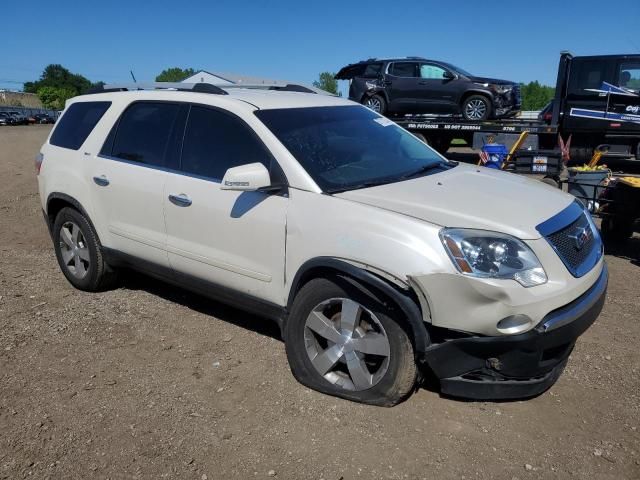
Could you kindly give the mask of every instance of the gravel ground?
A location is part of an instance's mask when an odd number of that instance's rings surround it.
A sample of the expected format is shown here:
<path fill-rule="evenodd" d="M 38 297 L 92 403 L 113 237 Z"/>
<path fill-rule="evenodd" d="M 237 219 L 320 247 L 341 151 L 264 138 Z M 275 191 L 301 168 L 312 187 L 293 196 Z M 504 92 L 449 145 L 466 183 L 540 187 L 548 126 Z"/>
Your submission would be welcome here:
<path fill-rule="evenodd" d="M 607 301 L 600 319 L 579 341 L 563 376 L 551 390 L 532 400 L 497 403 L 458 401 L 440 397 L 436 391 L 423 388 L 402 405 L 389 409 L 359 405 L 315 393 L 298 384 L 291 376 L 277 328 L 266 321 L 135 274 L 126 274 L 121 288 L 96 295 L 73 290 L 59 271 L 41 215 L 32 161 L 50 128 L 46 126 L 0 127 L 0 478 L 157 478 L 214 479 L 218 478 L 373 479 L 516 479 L 561 478 L 640 479 L 640 325 L 638 319 L 638 293 L 640 285 L 640 237 L 607 254 L 611 276 Z"/>

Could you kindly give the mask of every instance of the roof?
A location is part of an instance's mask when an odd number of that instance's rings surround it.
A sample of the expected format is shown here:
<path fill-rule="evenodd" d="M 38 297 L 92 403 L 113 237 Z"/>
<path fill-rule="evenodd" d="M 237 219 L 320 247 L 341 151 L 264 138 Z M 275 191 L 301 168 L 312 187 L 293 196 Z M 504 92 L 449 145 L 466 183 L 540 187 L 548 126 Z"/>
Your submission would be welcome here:
<path fill-rule="evenodd" d="M 355 103 L 337 96 L 327 95 L 321 95 L 312 93 L 288 92 L 269 90 L 263 90 L 236 88 L 228 90 L 230 97 L 249 103 L 260 109 L 295 108 L 305 107 L 322 106 L 354 105 Z"/>
<path fill-rule="evenodd" d="M 71 101 L 88 101 L 105 100 L 110 97 L 131 101 L 138 99 L 143 100 L 172 100 L 217 105 L 223 105 L 229 101 L 246 106 L 250 105 L 255 108 L 262 109 L 297 108 L 305 107 L 326 106 L 355 105 L 355 103 L 337 96 L 298 92 L 236 87 L 225 89 L 223 85 L 218 86 L 228 94 L 205 93 L 196 91 L 168 89 L 115 91 L 109 90 L 86 95 L 75 98 Z"/>

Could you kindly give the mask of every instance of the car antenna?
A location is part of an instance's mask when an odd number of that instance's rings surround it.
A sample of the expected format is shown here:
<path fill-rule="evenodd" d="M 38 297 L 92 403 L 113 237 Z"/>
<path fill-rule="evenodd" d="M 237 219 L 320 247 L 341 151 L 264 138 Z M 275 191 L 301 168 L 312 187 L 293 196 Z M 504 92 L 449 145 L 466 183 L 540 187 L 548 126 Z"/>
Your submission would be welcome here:
<path fill-rule="evenodd" d="M 137 81 L 132 70 L 130 70 L 130 73 L 134 83 L 137 83 Z"/>

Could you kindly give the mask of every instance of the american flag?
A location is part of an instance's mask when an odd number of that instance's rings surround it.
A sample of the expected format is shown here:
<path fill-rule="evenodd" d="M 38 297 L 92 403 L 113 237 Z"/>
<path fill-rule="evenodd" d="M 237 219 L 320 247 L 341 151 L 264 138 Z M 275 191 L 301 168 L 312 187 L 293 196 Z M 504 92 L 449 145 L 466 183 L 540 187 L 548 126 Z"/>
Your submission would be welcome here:
<path fill-rule="evenodd" d="M 479 153 L 480 160 L 482 164 L 486 164 L 489 160 L 489 156 L 487 152 L 481 150 Z"/>

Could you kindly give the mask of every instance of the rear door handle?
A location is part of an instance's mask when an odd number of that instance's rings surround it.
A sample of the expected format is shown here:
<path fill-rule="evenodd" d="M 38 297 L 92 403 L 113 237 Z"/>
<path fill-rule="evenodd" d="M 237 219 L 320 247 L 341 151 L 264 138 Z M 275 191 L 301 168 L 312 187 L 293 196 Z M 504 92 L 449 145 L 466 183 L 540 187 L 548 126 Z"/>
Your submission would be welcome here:
<path fill-rule="evenodd" d="M 93 177 L 93 181 L 99 186 L 105 187 L 109 185 L 110 183 L 108 179 L 105 175 L 100 175 L 102 176 L 95 176 Z"/>
<path fill-rule="evenodd" d="M 177 195 L 171 193 L 168 197 L 171 202 L 177 206 L 182 207 L 187 207 L 191 205 L 192 204 L 192 200 L 185 194 L 181 194 Z"/>

